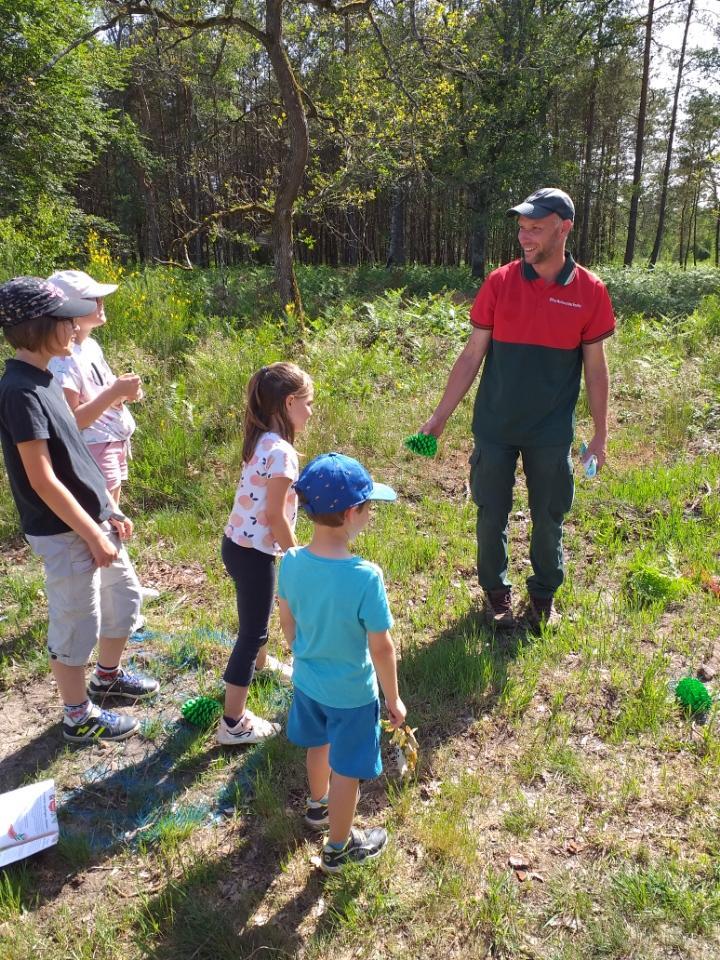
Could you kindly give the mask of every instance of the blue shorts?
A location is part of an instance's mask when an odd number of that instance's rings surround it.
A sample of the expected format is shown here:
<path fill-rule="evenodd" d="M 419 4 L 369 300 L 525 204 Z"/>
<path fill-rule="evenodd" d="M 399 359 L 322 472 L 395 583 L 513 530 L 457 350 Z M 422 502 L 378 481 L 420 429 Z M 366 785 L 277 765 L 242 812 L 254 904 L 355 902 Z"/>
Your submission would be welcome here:
<path fill-rule="evenodd" d="M 287 736 L 290 741 L 304 748 L 317 747 L 330 743 L 329 762 L 332 771 L 349 778 L 372 779 L 378 776 L 382 771 L 380 747 L 380 705 L 378 699 L 357 708 L 337 708 L 324 705 L 309 697 L 296 687 L 287 723 Z"/>

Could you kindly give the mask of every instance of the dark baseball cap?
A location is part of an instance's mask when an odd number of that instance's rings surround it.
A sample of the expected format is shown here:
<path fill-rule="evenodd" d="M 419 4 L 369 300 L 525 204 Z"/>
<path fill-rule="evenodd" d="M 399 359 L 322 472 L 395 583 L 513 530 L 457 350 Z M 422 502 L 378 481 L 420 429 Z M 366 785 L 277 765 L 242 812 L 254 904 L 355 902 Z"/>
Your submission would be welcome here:
<path fill-rule="evenodd" d="M 567 193 L 557 188 L 543 188 L 528 196 L 523 202 L 507 211 L 507 216 L 523 216 L 533 219 L 539 219 L 555 213 L 564 220 L 574 221 L 575 215 L 575 210 L 573 202 Z"/>
<path fill-rule="evenodd" d="M 384 484 L 374 482 L 368 471 L 355 459 L 339 453 L 331 452 L 316 457 L 306 465 L 294 486 L 296 490 L 302 493 L 305 500 L 304 509 L 312 515 L 340 512 L 369 500 L 395 501 L 397 493 L 390 487 Z"/>
<path fill-rule="evenodd" d="M 70 297 L 62 290 L 51 282 L 41 278 L 24 276 L 13 278 L 0 286 L 0 327 L 10 327 L 41 316 L 52 316 L 58 319 L 71 319 L 89 315 L 97 309 L 97 301 Z"/>

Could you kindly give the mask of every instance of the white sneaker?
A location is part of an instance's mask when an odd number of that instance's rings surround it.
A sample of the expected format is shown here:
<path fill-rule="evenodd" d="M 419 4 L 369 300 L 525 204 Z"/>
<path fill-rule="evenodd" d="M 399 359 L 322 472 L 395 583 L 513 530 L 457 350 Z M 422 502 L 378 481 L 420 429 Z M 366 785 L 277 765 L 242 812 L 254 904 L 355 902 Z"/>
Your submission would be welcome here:
<path fill-rule="evenodd" d="M 158 598 L 160 595 L 160 591 L 154 588 L 140 585 L 140 591 L 143 602 L 154 599 Z"/>
<path fill-rule="evenodd" d="M 292 681 L 292 662 L 286 663 L 273 656 L 268 654 L 264 666 L 256 672 L 261 673 L 269 673 L 274 675 L 280 682 L 290 684 Z"/>
<path fill-rule="evenodd" d="M 233 727 L 228 727 L 224 718 L 221 719 L 217 734 L 217 740 L 220 744 L 236 746 L 257 743 L 275 736 L 280 732 L 280 724 L 268 721 L 255 715 L 250 711 L 246 709 L 243 719 Z"/>

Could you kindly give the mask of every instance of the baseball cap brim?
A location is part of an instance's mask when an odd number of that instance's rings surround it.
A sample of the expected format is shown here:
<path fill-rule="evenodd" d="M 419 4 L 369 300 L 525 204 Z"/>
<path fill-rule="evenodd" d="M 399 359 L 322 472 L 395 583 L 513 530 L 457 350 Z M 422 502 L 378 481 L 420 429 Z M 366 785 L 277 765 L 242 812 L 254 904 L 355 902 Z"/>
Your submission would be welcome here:
<path fill-rule="evenodd" d="M 90 315 L 97 310 L 97 304 L 94 300 L 78 299 L 72 298 L 64 301 L 56 306 L 42 311 L 47 315 L 56 317 L 59 319 L 71 319 L 78 318 Z"/>
<path fill-rule="evenodd" d="M 385 484 L 373 482 L 373 486 L 367 498 L 368 500 L 391 501 L 395 501 L 397 498 L 397 494 L 392 488 Z"/>
<path fill-rule="evenodd" d="M 83 297 L 103 298 L 115 292 L 118 288 L 118 284 L 110 284 L 96 283 L 94 287 L 88 290 L 83 291 Z"/>
<path fill-rule="evenodd" d="M 556 211 L 548 208 L 540 204 L 535 204 L 524 202 L 512 208 L 507 211 L 507 216 L 524 216 L 533 219 L 540 219 L 548 216 L 552 213 L 556 213 Z"/>

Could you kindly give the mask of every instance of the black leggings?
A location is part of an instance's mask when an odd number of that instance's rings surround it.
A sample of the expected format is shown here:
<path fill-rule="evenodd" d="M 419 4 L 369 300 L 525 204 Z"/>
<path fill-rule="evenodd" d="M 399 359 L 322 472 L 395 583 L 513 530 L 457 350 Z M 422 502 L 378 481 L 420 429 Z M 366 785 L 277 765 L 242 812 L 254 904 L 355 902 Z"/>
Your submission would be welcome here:
<path fill-rule="evenodd" d="M 275 583 L 275 556 L 251 548 L 241 547 L 224 535 L 222 542 L 221 556 L 226 569 L 235 584 L 239 626 L 237 639 L 223 676 L 224 681 L 230 684 L 243 687 L 249 686 L 253 678 L 258 651 L 267 642 L 269 621 L 274 601 Z"/>

